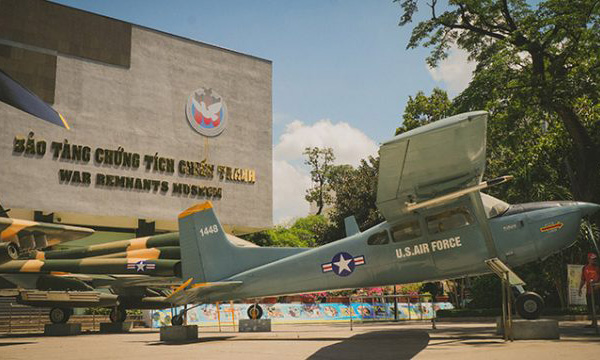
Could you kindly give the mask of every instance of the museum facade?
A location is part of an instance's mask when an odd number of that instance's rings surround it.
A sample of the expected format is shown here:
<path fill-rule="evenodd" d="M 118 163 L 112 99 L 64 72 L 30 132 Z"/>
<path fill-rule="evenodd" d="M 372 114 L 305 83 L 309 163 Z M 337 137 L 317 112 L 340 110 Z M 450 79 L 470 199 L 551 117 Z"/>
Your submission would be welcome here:
<path fill-rule="evenodd" d="M 226 229 L 236 235 L 272 226 L 272 63 L 267 60 L 76 9 L 40 0 L 0 0 L 0 68 L 52 106 L 64 117 L 69 129 L 47 123 L 4 103 L 0 103 L 0 168 L 0 203 L 12 217 L 86 226 L 110 230 L 128 229 L 143 234 L 177 230 L 177 214 L 200 201 L 211 200 Z"/>

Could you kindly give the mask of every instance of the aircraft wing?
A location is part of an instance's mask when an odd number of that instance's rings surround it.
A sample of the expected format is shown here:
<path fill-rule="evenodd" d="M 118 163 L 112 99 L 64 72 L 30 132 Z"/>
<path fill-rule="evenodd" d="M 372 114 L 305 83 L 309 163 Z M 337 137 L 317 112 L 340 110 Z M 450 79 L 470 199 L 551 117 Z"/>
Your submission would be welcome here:
<path fill-rule="evenodd" d="M 28 89 L 24 86 L 13 79 L 10 76 L 0 69 L 0 101 L 1 101 L 41 119 L 63 127 L 69 129 L 69 125 L 61 114 L 56 111 Z"/>
<path fill-rule="evenodd" d="M 22 249 L 35 248 L 41 248 L 55 245 L 62 242 L 70 241 L 85 237 L 94 233 L 94 229 L 57 224 L 38 222 L 25 220 L 6 218 L 0 217 L 0 238 L 2 242 L 11 241 L 19 244 Z M 43 241 L 38 245 L 38 240 L 34 238 L 41 236 L 39 235 L 45 235 L 47 243 Z M 33 238 L 27 239 L 29 236 L 33 236 Z"/>
<path fill-rule="evenodd" d="M 183 283 L 180 277 L 160 277 L 144 275 L 109 275 L 114 280 L 111 282 L 107 282 L 110 286 L 117 287 L 130 287 L 139 286 L 157 288 L 169 288 L 179 286 Z"/>
<path fill-rule="evenodd" d="M 190 289 L 182 289 L 192 281 L 189 280 L 165 299 L 166 302 L 175 305 L 182 305 L 202 302 L 208 295 L 215 291 L 227 290 L 235 288 L 241 285 L 243 281 L 210 282 L 193 284 Z"/>
<path fill-rule="evenodd" d="M 404 133 L 383 144 L 380 149 L 379 179 L 376 204 L 383 216 L 390 222 L 411 210 L 411 205 L 436 198 L 481 183 L 485 166 L 487 117 L 487 111 L 476 111 L 449 117 Z"/>

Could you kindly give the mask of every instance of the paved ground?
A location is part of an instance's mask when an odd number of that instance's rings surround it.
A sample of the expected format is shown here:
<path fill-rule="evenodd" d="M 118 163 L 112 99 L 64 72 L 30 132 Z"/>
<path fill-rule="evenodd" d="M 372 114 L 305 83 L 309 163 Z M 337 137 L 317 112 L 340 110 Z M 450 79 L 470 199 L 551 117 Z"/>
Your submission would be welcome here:
<path fill-rule="evenodd" d="M 594 335 L 592 329 L 584 329 L 584 322 L 561 322 L 561 340 L 551 341 L 525 341 L 505 342 L 494 334 L 494 323 L 441 323 L 436 331 L 426 324 L 397 323 L 358 325 L 351 332 L 348 325 L 274 325 L 272 333 L 237 333 L 226 328 L 220 333 L 215 328 L 201 328 L 199 341 L 185 344 L 170 345 L 159 342 L 159 331 L 138 329 L 128 334 L 85 334 L 73 337 L 16 336 L 0 337 L 0 360 L 25 359 L 63 360 L 76 359 L 172 359 L 364 359 L 435 359 L 519 359 L 558 358 L 562 359 L 597 358 L 600 351 L 600 336 Z"/>

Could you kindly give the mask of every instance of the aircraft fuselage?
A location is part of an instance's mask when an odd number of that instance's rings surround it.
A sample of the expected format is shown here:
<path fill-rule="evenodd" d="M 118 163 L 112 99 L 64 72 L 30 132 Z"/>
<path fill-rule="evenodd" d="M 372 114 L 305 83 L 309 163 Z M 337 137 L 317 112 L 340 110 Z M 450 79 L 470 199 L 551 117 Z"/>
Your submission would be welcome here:
<path fill-rule="evenodd" d="M 340 240 L 245 271 L 227 278 L 222 281 L 243 281 L 238 289 L 212 293 L 206 302 L 338 289 L 367 287 L 448 279 L 491 272 L 484 261 L 496 256 L 511 268 L 549 256 L 573 244 L 577 237 L 582 216 L 595 212 L 600 206 L 595 204 L 567 201 L 514 205 L 502 215 L 488 219 L 476 219 L 470 200 L 407 215 L 393 224 L 384 222 L 368 230 Z M 484 229 L 489 229 L 493 243 L 486 243 Z"/>

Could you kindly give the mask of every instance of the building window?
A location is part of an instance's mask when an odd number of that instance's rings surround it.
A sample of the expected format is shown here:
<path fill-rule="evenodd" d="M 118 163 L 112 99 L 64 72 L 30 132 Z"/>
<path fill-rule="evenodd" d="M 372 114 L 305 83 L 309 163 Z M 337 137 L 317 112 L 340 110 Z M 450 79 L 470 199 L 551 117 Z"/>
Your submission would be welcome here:
<path fill-rule="evenodd" d="M 392 240 L 395 242 L 399 242 L 413 239 L 421 236 L 421 230 L 418 221 L 412 221 L 408 222 L 394 226 L 391 230 L 392 236 Z"/>
<path fill-rule="evenodd" d="M 389 243 L 389 237 L 386 230 L 381 232 L 377 233 L 369 237 L 368 242 L 367 240 L 368 245 L 381 245 Z"/>
<path fill-rule="evenodd" d="M 430 216 L 426 217 L 428 231 L 430 234 L 434 234 L 451 230 L 460 228 L 472 224 L 472 216 L 466 207 L 459 207 L 452 209 Z"/>

